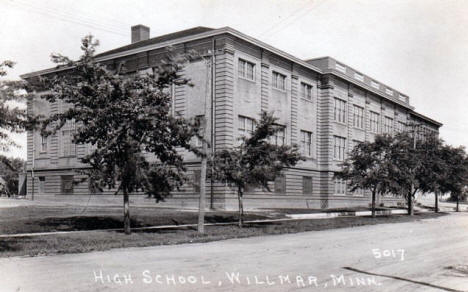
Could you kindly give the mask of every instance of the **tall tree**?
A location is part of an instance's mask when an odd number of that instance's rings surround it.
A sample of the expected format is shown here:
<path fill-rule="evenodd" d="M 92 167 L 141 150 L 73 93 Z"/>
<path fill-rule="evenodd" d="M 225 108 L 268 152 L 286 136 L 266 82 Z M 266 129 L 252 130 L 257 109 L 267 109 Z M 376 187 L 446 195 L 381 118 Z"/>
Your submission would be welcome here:
<path fill-rule="evenodd" d="M 392 141 L 392 136 L 386 135 L 376 135 L 374 142 L 364 142 L 358 143 L 350 153 L 348 157 L 342 165 L 343 169 L 335 174 L 335 177 L 347 180 L 351 191 L 359 189 L 371 191 L 372 196 L 371 211 L 372 217 L 376 217 L 376 205 L 377 195 L 382 195 L 390 191 L 392 182 L 389 176 L 390 166 L 389 153 Z"/>
<path fill-rule="evenodd" d="M 27 128 L 32 127 L 33 121 L 29 119 L 25 107 L 21 107 L 22 102 L 24 104 L 28 96 L 26 91 L 27 87 L 26 83 L 22 81 L 14 81 L 5 79 L 7 74 L 7 70 L 14 67 L 14 62 L 10 61 L 0 62 L 0 79 L 0 89 L 0 150 L 7 151 L 12 146 L 18 146 L 10 137 L 10 133 L 21 133 Z"/>
<path fill-rule="evenodd" d="M 212 170 L 211 175 L 218 181 L 225 183 L 236 188 L 239 207 L 239 227 L 243 227 L 243 198 L 246 186 L 257 187 L 262 187 L 270 191 L 268 183 L 274 180 L 280 174 L 283 169 L 291 167 L 297 164 L 302 158 L 296 145 L 292 146 L 286 145 L 277 145 L 270 142 L 270 139 L 281 129 L 276 125 L 277 119 L 271 114 L 266 112 L 262 112 L 258 124 L 249 137 L 243 137 L 240 145 L 230 149 L 224 149 L 215 153 L 212 163 Z"/>
<path fill-rule="evenodd" d="M 94 56 L 98 41 L 87 35 L 82 41 L 81 47 L 83 54 L 76 62 L 62 55 L 52 55 L 52 61 L 68 69 L 65 73 L 48 78 L 45 83 L 52 93 L 43 96 L 48 102 L 59 100 L 72 106 L 68 109 L 45 118 L 42 128 L 43 134 L 48 135 L 56 132 L 66 124 L 76 125 L 72 143 L 91 145 L 89 154 L 80 160 L 91 167 L 87 172 L 94 186 L 101 189 L 105 187 L 114 189 L 123 194 L 124 210 L 124 232 L 130 234 L 129 194 L 141 191 L 159 201 L 164 199 L 172 190 L 182 185 L 185 180 L 183 158 L 179 149 L 183 148 L 197 152 L 189 142 L 197 129 L 190 122 L 176 115 L 171 115 L 171 97 L 169 93 L 171 85 L 188 85 L 189 81 L 180 75 L 181 70 L 189 58 L 168 52 L 166 56 L 152 73 L 123 75 L 119 70 L 112 70 L 95 60 Z"/>
<path fill-rule="evenodd" d="M 451 198 L 456 200 L 457 204 L 456 210 L 459 211 L 459 203 L 460 199 L 465 193 L 466 189 L 468 185 L 468 158 L 465 151 L 464 147 L 453 147 L 445 144 L 442 148 L 442 158 L 446 164 L 446 170 L 443 177 L 440 181 L 441 188 L 441 193 L 451 193 Z"/>
<path fill-rule="evenodd" d="M 439 199 L 439 194 L 443 191 L 442 186 L 447 177 L 450 166 L 447 162 L 443 154 L 443 141 L 435 135 L 429 135 L 424 139 L 417 142 L 416 146 L 416 150 L 418 153 L 417 157 L 420 161 L 420 167 L 417 168 L 416 177 L 419 182 L 421 193 L 434 193 L 434 211 L 438 213 L 439 209 L 438 205 Z"/>
<path fill-rule="evenodd" d="M 4 179 L 6 184 L 4 189 L 8 197 L 12 195 L 17 195 L 18 189 L 18 175 L 23 169 L 25 161 L 20 158 L 10 158 L 0 154 L 0 176 Z"/>

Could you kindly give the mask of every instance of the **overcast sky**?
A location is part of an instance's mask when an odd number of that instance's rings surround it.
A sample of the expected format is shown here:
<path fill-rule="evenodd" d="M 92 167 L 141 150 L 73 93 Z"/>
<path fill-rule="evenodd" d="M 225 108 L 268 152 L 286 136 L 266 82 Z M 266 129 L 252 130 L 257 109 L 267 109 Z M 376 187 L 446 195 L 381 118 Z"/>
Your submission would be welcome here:
<path fill-rule="evenodd" d="M 80 55 L 79 44 L 82 36 L 91 33 L 101 41 L 100 52 L 130 43 L 130 25 L 143 24 L 151 27 L 151 37 L 197 26 L 206 26 L 214 28 L 229 26 L 289 53 L 303 59 L 324 56 L 331 56 L 352 67 L 410 96 L 410 103 L 421 113 L 443 123 L 440 136 L 453 146 L 468 145 L 468 117 L 465 103 L 468 97 L 468 0 L 453 1 L 445 0 L 278 0 L 236 0 L 163 1 L 88 0 L 73 1 L 69 0 L 0 0 L 0 60 L 9 59 L 17 62 L 16 68 L 10 72 L 10 78 L 17 78 L 22 74 L 51 67 L 50 54 L 55 51 L 74 58 Z M 15 138 L 24 147 L 12 150 L 8 155 L 26 157 L 26 135 L 20 135 Z"/>

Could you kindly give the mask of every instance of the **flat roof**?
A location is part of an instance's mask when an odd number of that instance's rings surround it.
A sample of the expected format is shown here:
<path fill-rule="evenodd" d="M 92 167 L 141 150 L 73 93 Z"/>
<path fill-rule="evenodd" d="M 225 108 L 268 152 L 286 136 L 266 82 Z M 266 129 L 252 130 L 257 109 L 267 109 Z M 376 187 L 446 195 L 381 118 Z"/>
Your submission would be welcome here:
<path fill-rule="evenodd" d="M 315 72 L 322 74 L 330 73 L 342 78 L 354 84 L 374 93 L 385 99 L 398 104 L 409 109 L 413 112 L 414 108 L 408 104 L 390 98 L 378 90 L 376 90 L 368 85 L 340 72 L 336 72 L 336 70 L 325 70 L 309 62 L 315 60 L 327 58 L 335 59 L 329 57 L 325 57 L 303 60 L 247 35 L 229 27 L 225 27 L 216 29 L 199 26 L 196 27 L 152 38 L 142 41 L 127 45 L 101 53 L 96 55 L 96 61 L 104 61 L 135 54 L 155 49 L 183 43 L 204 38 L 211 37 L 223 34 L 229 34 L 243 40 L 254 44 L 262 48 L 280 56 Z M 36 71 L 24 74 L 19 77 L 26 79 L 47 74 L 68 70 L 70 67 L 54 67 L 43 70 Z M 418 117 L 422 118 L 438 125 L 442 124 L 420 114 L 417 114 Z"/>

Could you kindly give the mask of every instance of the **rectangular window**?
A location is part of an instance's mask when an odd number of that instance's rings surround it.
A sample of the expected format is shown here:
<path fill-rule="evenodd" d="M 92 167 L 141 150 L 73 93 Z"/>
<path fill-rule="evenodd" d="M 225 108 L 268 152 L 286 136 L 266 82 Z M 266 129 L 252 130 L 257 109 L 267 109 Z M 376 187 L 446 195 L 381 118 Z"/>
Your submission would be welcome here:
<path fill-rule="evenodd" d="M 41 143 L 40 152 L 47 152 L 48 144 L 48 137 L 44 136 L 41 135 Z"/>
<path fill-rule="evenodd" d="M 281 146 L 285 144 L 285 136 L 286 138 L 285 131 L 285 126 L 277 125 L 278 129 L 279 128 L 273 136 L 271 136 L 270 141 L 270 143 L 279 146 Z"/>
<path fill-rule="evenodd" d="M 61 193 L 64 194 L 73 194 L 74 188 L 74 183 L 73 185 L 74 177 L 73 175 L 62 175 L 61 178 Z"/>
<path fill-rule="evenodd" d="M 346 138 L 338 136 L 334 136 L 334 147 L 333 158 L 340 161 L 344 160 L 345 156 L 345 150 Z"/>
<path fill-rule="evenodd" d="M 392 95 L 393 95 L 393 90 L 388 88 L 386 88 L 385 92 L 387 93 L 385 94 Z"/>
<path fill-rule="evenodd" d="M 362 142 L 357 140 L 353 140 L 352 139 L 350 148 L 349 152 L 350 152 L 360 143 Z"/>
<path fill-rule="evenodd" d="M 365 192 L 364 189 L 358 188 L 352 192 L 352 195 L 356 196 L 360 196 L 360 197 L 364 196 Z"/>
<path fill-rule="evenodd" d="M 363 129 L 364 127 L 364 108 L 360 107 L 361 106 L 354 105 L 353 108 L 353 126 L 358 128 Z"/>
<path fill-rule="evenodd" d="M 360 81 L 364 81 L 364 77 L 361 73 L 355 72 L 354 74 L 354 78 Z"/>
<path fill-rule="evenodd" d="M 312 133 L 307 131 L 301 131 L 303 130 L 300 131 L 301 135 L 301 145 L 300 143 L 302 155 L 309 157 L 313 156 L 312 155 Z"/>
<path fill-rule="evenodd" d="M 379 122 L 380 116 L 378 113 L 370 111 L 370 131 L 375 133 L 379 133 Z"/>
<path fill-rule="evenodd" d="M 347 185 L 345 180 L 337 178 L 335 178 L 334 181 L 334 193 L 338 195 L 345 195 L 346 193 L 346 189 Z"/>
<path fill-rule="evenodd" d="M 346 66 L 339 63 L 336 63 L 335 66 L 336 69 L 341 72 L 346 73 Z"/>
<path fill-rule="evenodd" d="M 238 116 L 238 131 L 239 137 L 244 137 L 249 138 L 251 135 L 254 129 L 256 124 L 254 119 L 242 116 Z"/>
<path fill-rule="evenodd" d="M 312 86 L 308 84 L 304 83 L 301 83 L 301 97 L 308 100 L 312 100 Z"/>
<path fill-rule="evenodd" d="M 378 82 L 371 80 L 371 86 L 377 89 L 379 89 L 380 86 Z"/>
<path fill-rule="evenodd" d="M 283 175 L 278 175 L 275 179 L 274 183 L 274 187 L 275 193 L 284 194 L 286 190 L 286 183 L 285 176 Z"/>
<path fill-rule="evenodd" d="M 342 123 L 346 123 L 346 102 L 340 99 L 336 98 L 334 98 L 334 120 Z"/>
<path fill-rule="evenodd" d="M 400 121 L 398 121 L 396 125 L 397 127 L 397 131 L 401 133 L 401 132 L 405 132 L 406 130 L 406 124 L 404 122 Z"/>
<path fill-rule="evenodd" d="M 40 194 L 44 194 L 45 192 L 45 177 L 41 176 L 39 178 L 39 192 Z"/>
<path fill-rule="evenodd" d="M 71 121 L 67 121 L 63 128 L 61 132 L 62 144 L 62 156 L 75 156 L 76 154 L 76 145 L 71 141 L 73 141 L 73 137 L 75 133 L 75 123 L 72 119 Z"/>
<path fill-rule="evenodd" d="M 313 191 L 312 178 L 311 176 L 304 176 L 302 177 L 303 187 L 302 185 L 303 194 L 312 194 Z"/>
<path fill-rule="evenodd" d="M 199 115 L 195 117 L 195 121 L 198 126 L 199 124 L 199 135 L 201 135 L 203 137 L 205 129 L 205 124 L 204 115 Z M 192 145 L 194 145 L 196 147 L 202 147 L 203 145 L 203 141 L 201 137 L 195 136 L 192 139 Z"/>
<path fill-rule="evenodd" d="M 390 134 L 394 133 L 393 132 L 393 119 L 389 117 L 385 117 L 384 122 L 384 132 Z"/>
<path fill-rule="evenodd" d="M 244 79 L 254 80 L 255 78 L 255 64 L 244 60 L 243 59 L 239 59 L 238 64 L 238 71 L 239 77 L 246 78 Z"/>
<path fill-rule="evenodd" d="M 277 89 L 284 90 L 286 89 L 286 76 L 280 73 L 273 71 L 272 76 L 272 86 Z"/>

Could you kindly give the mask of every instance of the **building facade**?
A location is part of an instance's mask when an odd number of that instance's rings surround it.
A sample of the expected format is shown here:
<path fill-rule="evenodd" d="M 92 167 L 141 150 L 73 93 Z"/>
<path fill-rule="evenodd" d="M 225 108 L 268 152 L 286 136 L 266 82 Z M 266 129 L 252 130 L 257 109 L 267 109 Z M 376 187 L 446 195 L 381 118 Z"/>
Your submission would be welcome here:
<path fill-rule="evenodd" d="M 345 181 L 333 178 L 350 149 L 360 141 L 371 141 L 376 134 L 412 130 L 419 135 L 437 132 L 441 124 L 414 111 L 408 96 L 330 57 L 302 60 L 228 27 L 217 29 L 199 27 L 149 39 L 149 28 L 140 25 L 132 28 L 132 44 L 97 55 L 97 60 L 114 69 L 124 63 L 125 73 L 147 72 L 161 60 L 170 45 L 176 52 L 184 53 L 196 51 L 199 56 L 186 65 L 183 72 L 184 76 L 190 78 L 194 86 L 174 86 L 171 90 L 174 111 L 188 118 L 207 117 L 206 129 L 210 134 L 210 141 L 214 151 L 235 146 L 241 136 L 250 134 L 261 111 L 273 112 L 282 128 L 273 139 L 274 143 L 297 144 L 306 158 L 295 167 L 287 170 L 271 184 L 271 192 L 258 188 L 249 188 L 245 195 L 245 207 L 264 207 L 328 208 L 350 206 L 368 206 L 370 194 L 364 191 L 349 192 Z M 38 132 L 28 132 L 28 194 L 56 196 L 89 195 L 92 191 L 85 180 L 77 185 L 73 183 L 81 178 L 77 170 L 87 166 L 80 163 L 79 159 L 89 151 L 88 146 L 71 144 L 74 126 L 68 123 L 60 132 L 47 138 L 42 138 Z M 199 159 L 191 153 L 184 153 L 192 181 L 170 198 L 167 203 L 182 205 L 194 204 L 198 199 Z M 237 205 L 235 191 L 224 185 L 207 182 L 210 205 L 216 208 L 229 208 Z M 38 98 L 27 103 L 30 113 L 53 114 L 69 106 L 57 102 L 50 104 Z M 54 74 L 62 69 L 48 69 L 21 76 L 27 80 L 42 75 Z M 391 196 L 381 199 L 383 204 L 394 204 L 399 200 Z"/>

